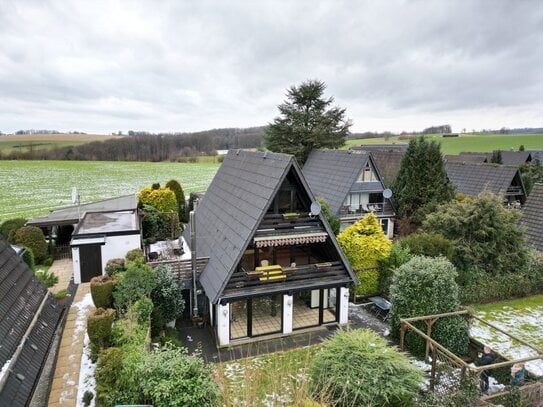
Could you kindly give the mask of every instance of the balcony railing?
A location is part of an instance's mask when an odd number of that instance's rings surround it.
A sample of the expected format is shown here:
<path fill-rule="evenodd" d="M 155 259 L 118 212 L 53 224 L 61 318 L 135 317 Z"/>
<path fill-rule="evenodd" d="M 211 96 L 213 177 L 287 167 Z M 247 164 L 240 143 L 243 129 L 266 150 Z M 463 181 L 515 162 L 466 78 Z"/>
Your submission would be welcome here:
<path fill-rule="evenodd" d="M 371 212 L 379 215 L 388 214 L 393 214 L 393 210 L 391 205 L 387 202 L 388 203 L 370 203 L 356 206 L 348 205 L 344 205 L 341 207 L 339 212 L 340 216 L 352 215 L 365 214 Z"/>

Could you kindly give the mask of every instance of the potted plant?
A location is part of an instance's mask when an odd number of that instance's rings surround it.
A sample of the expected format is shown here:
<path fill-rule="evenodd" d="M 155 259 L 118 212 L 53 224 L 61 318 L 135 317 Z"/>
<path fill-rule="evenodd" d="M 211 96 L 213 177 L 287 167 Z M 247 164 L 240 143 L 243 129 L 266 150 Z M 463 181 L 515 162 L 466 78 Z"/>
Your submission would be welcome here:
<path fill-rule="evenodd" d="M 52 295 L 57 300 L 60 305 L 64 305 L 66 300 L 66 297 L 69 295 L 67 289 L 62 289 Z"/>

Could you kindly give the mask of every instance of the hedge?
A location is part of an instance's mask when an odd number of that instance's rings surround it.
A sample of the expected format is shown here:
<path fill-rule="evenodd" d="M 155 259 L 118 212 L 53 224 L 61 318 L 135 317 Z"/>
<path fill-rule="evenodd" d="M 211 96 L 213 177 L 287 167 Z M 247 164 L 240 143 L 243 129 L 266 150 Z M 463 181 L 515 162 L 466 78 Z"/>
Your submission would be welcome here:
<path fill-rule="evenodd" d="M 95 346 L 101 348 L 108 346 L 111 342 L 112 334 L 112 325 L 116 315 L 115 310 L 111 309 L 97 308 L 92 315 L 87 316 L 87 332 L 91 343 Z"/>
<path fill-rule="evenodd" d="M 34 256 L 35 262 L 39 264 L 46 258 L 48 248 L 42 231 L 40 228 L 32 226 L 24 226 L 16 231 L 14 235 L 14 243 L 17 245 L 23 246 L 31 250 Z"/>
<path fill-rule="evenodd" d="M 115 284 L 116 281 L 112 278 L 106 275 L 107 276 L 98 276 L 91 279 L 90 285 L 91 295 L 94 303 L 97 308 L 113 308 L 113 295 L 112 295 Z"/>
<path fill-rule="evenodd" d="M 112 276 L 124 271 L 126 271 L 125 263 L 125 259 L 121 258 L 113 258 L 115 259 L 111 259 L 106 263 L 105 272 L 108 276 Z"/>

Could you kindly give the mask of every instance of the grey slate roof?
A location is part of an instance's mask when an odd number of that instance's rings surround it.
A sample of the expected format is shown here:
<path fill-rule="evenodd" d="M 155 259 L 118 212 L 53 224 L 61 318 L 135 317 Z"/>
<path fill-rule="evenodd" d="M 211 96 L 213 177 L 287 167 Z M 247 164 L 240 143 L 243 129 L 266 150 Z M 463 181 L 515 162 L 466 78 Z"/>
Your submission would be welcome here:
<path fill-rule="evenodd" d="M 443 159 L 447 162 L 468 163 L 483 163 L 488 162 L 488 158 L 486 153 L 461 153 L 457 155 L 445 155 Z"/>
<path fill-rule="evenodd" d="M 456 188 L 456 192 L 472 196 L 476 196 L 485 191 L 488 191 L 498 195 L 505 195 L 506 191 L 512 184 L 519 172 L 518 168 L 500 165 L 486 164 L 480 164 L 458 163 L 447 162 L 445 166 L 448 178 Z M 524 186 L 522 184 L 522 189 L 525 196 Z"/>
<path fill-rule="evenodd" d="M 358 177 L 367 163 L 369 158 L 369 154 L 343 150 L 313 150 L 306 161 L 303 168 L 303 173 L 312 191 L 316 197 L 324 198 L 329 203 L 331 212 L 337 214 L 345 199 L 351 187 Z"/>
<path fill-rule="evenodd" d="M 396 151 L 373 151 L 371 154 L 384 184 L 388 189 L 392 185 L 396 178 L 400 170 L 402 160 L 406 152 Z"/>
<path fill-rule="evenodd" d="M 28 338 L 23 344 L 22 351 L 7 375 L 7 380 L 0 394 L 0 406 L 25 406 L 31 396 L 45 358 L 48 352 L 51 341 L 62 311 L 61 307 L 57 303 L 49 294 L 46 288 L 4 239 L 0 236 L 0 370 L 8 360 L 12 360 L 15 351 L 20 344 L 43 300 L 47 299 L 38 317 L 37 322 L 29 333 Z"/>
<path fill-rule="evenodd" d="M 490 163 L 493 155 L 493 153 L 466 152 L 462 152 L 456 156 L 452 155 L 448 155 L 445 157 L 449 162 L 456 161 L 454 162 Z M 532 156 L 530 151 L 516 151 L 500 150 L 503 165 L 517 166 L 518 167 L 531 160 Z"/>
<path fill-rule="evenodd" d="M 137 209 L 137 199 L 135 194 L 126 195 L 118 197 L 85 204 L 81 204 L 79 210 L 77 206 L 72 206 L 51 211 L 47 216 L 34 218 L 27 222 L 27 225 L 38 226 L 44 226 L 66 224 L 76 224 L 79 220 L 79 216 L 83 216 L 87 212 L 105 212 L 129 210 L 133 210 Z"/>
<path fill-rule="evenodd" d="M 507 165 L 520 166 L 531 160 L 531 153 L 528 151 L 501 151 L 502 161 L 502 165 Z M 488 160 L 490 163 L 490 159 L 493 154 L 489 154 L 489 158 Z"/>
<path fill-rule="evenodd" d="M 388 152 L 392 151 L 397 152 L 406 152 L 408 148 L 409 143 L 392 143 L 388 144 L 364 144 L 357 146 L 353 146 L 349 149 L 354 150 L 359 150 L 367 152 L 372 152 L 379 151 Z"/>
<path fill-rule="evenodd" d="M 289 171 L 294 169 L 310 197 L 314 199 L 293 156 L 268 152 L 263 153 L 240 150 L 230 150 L 206 192 L 205 196 L 195 212 L 197 251 L 197 257 L 209 257 L 209 261 L 200 278 L 200 283 L 213 303 L 217 302 L 247 247 Z M 344 262 L 354 282 L 355 278 L 332 234 L 332 239 Z M 190 228 L 186 228 L 184 235 L 186 241 L 190 242 Z M 319 219 L 323 220 L 329 234 L 331 233 L 328 225 L 320 213 Z"/>
<path fill-rule="evenodd" d="M 540 251 L 543 251 L 543 184 L 536 183 L 533 188 L 522 211 L 521 223 L 526 227 L 526 235 L 527 241 Z"/>

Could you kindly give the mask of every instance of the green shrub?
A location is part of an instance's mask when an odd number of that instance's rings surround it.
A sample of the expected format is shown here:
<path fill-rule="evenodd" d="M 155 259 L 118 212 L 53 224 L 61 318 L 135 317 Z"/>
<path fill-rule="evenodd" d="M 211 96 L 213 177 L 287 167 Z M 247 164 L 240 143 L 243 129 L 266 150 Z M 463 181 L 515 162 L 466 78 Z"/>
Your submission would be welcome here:
<path fill-rule="evenodd" d="M 433 233 L 417 232 L 419 233 L 414 233 L 405 237 L 400 240 L 401 245 L 409 248 L 411 254 L 432 257 L 436 257 L 443 256 L 450 260 L 452 259 L 454 252 L 454 242 L 446 238 L 442 235 L 438 233 Z"/>
<path fill-rule="evenodd" d="M 143 205 L 144 216 L 142 222 L 143 235 L 144 241 L 159 240 L 166 240 L 175 238 L 179 236 L 181 230 L 177 213 L 165 214 L 160 212 L 154 207 L 150 205 Z"/>
<path fill-rule="evenodd" d="M 171 180 L 166 183 L 166 187 L 173 191 L 176 197 L 177 202 L 178 206 L 178 210 L 179 220 L 182 222 L 188 222 L 186 211 L 186 204 L 184 192 L 179 182 L 175 180 Z"/>
<path fill-rule="evenodd" d="M 25 226 L 20 228 L 15 232 L 14 237 L 14 243 L 18 245 L 23 246 L 31 250 L 34 256 L 35 262 L 39 264 L 46 258 L 47 254 L 47 249 L 48 247 L 41 229 L 37 227 L 31 226 Z"/>
<path fill-rule="evenodd" d="M 413 398 L 417 395 L 422 378 L 422 372 L 409 362 L 408 358 L 394 348 L 388 347 L 386 341 L 371 330 L 365 329 L 358 329 L 353 331 L 339 331 L 331 338 L 324 342 L 321 350 L 317 352 L 310 365 L 310 389 L 315 399 L 319 400 L 324 396 L 330 406 L 414 406 Z"/>
<path fill-rule="evenodd" d="M 22 255 L 22 257 L 23 261 L 27 264 L 30 269 L 33 270 L 35 269 L 35 263 L 34 256 L 31 250 L 30 250 L 26 248 L 25 249 Z"/>
<path fill-rule="evenodd" d="M 121 258 L 113 258 L 115 259 L 111 259 L 106 263 L 105 272 L 108 276 L 113 276 L 121 272 L 126 271 L 125 263 L 125 259 Z"/>
<path fill-rule="evenodd" d="M 42 261 L 42 265 L 47 266 L 45 267 L 50 267 L 53 263 L 54 262 L 54 258 L 52 256 L 48 256 Z"/>
<path fill-rule="evenodd" d="M 467 375 L 466 374 L 460 384 L 459 388 L 451 392 L 445 391 L 430 391 L 421 396 L 417 403 L 417 407 L 456 407 L 460 406 L 465 407 L 475 407 L 480 406 L 480 384 L 478 379 Z"/>
<path fill-rule="evenodd" d="M 458 287 L 455 280 L 456 271 L 453 265 L 444 258 L 432 258 L 420 256 L 414 256 L 409 262 L 398 268 L 394 275 L 394 280 L 390 289 L 392 306 L 391 311 L 391 332 L 395 337 L 399 337 L 400 325 L 400 318 L 406 318 L 438 314 L 459 311 Z M 467 354 L 469 342 L 467 321 L 462 317 L 449 317 L 439 319 L 432 327 L 432 338 L 457 355 L 463 355 Z M 418 335 L 409 330 L 405 334 L 405 343 L 407 348 L 416 355 L 424 355 L 425 341 Z M 426 333 L 426 324 L 420 321 L 412 325 Z"/>
<path fill-rule="evenodd" d="M 169 343 L 170 344 L 174 347 L 179 348 L 183 347 L 181 341 L 179 337 L 179 332 L 174 328 L 168 327 L 164 329 L 164 330 L 158 338 L 159 340 L 160 345 L 163 346 Z"/>
<path fill-rule="evenodd" d="M 83 394 L 82 401 L 84 406 L 89 406 L 91 402 L 94 397 L 94 395 L 93 393 L 89 391 L 85 391 L 84 396 Z"/>
<path fill-rule="evenodd" d="M 323 198 L 318 197 L 317 200 L 321 206 L 323 215 L 328 222 L 334 234 L 337 235 L 340 230 L 341 222 L 339 217 L 332 214 L 328 201 Z"/>
<path fill-rule="evenodd" d="M 94 304 L 98 308 L 113 308 L 113 289 L 115 284 L 115 280 L 109 276 L 105 275 L 106 276 L 97 276 L 92 278 L 90 284 L 90 288 L 91 294 Z"/>
<path fill-rule="evenodd" d="M 142 250 L 138 248 L 137 249 L 133 249 L 127 252 L 125 257 L 127 262 L 139 260 L 137 261 L 145 261 L 145 256 Z"/>
<path fill-rule="evenodd" d="M 12 219 L 9 219 L 3 222 L 0 226 L 0 234 L 10 243 L 14 244 L 14 236 L 15 232 L 26 224 L 27 219 L 21 218 L 16 218 Z"/>
<path fill-rule="evenodd" d="M 138 300 L 129 308 L 129 312 L 133 312 L 135 318 L 139 324 L 145 325 L 149 323 L 150 321 L 154 306 L 152 301 L 147 297 L 143 297 Z"/>
<path fill-rule="evenodd" d="M 218 386 L 213 379 L 213 374 L 211 368 L 205 366 L 201 358 L 188 356 L 185 349 L 175 348 L 167 345 L 158 351 L 147 354 L 143 363 L 140 367 L 141 376 L 139 381 L 143 395 L 154 407 L 201 406 L 220 406 Z"/>
<path fill-rule="evenodd" d="M 120 397 L 120 385 L 122 369 L 123 357 L 121 350 L 118 348 L 108 348 L 100 351 L 95 374 L 96 384 L 96 407 L 109 407 L 117 404 Z"/>
<path fill-rule="evenodd" d="M 115 308 L 122 314 L 127 310 L 129 306 L 142 297 L 150 295 L 156 284 L 156 275 L 152 268 L 141 261 L 138 260 L 128 263 L 127 271 L 117 274 L 118 280 L 113 291 L 113 296 Z"/>
<path fill-rule="evenodd" d="M 155 268 L 156 280 L 156 285 L 151 293 L 151 298 L 154 305 L 152 323 L 154 334 L 163 329 L 165 324 L 180 317 L 184 309 L 184 303 L 181 290 L 174 275 L 167 266 L 162 265 Z"/>
<path fill-rule="evenodd" d="M 111 343 L 112 335 L 112 325 L 115 318 L 115 310 L 111 309 L 97 308 L 92 314 L 87 317 L 87 332 L 90 340 L 93 345 L 100 348 L 106 347 Z"/>
<path fill-rule="evenodd" d="M 355 287 L 355 294 L 363 296 L 378 293 L 379 291 L 379 270 L 376 268 L 371 268 L 369 269 L 361 270 L 356 272 L 356 276 L 360 283 L 360 284 Z"/>
<path fill-rule="evenodd" d="M 54 285 L 58 283 L 58 276 L 57 276 L 52 272 L 47 271 L 49 270 L 38 270 L 34 273 L 40 281 L 47 287 L 49 288 L 54 286 Z"/>
<path fill-rule="evenodd" d="M 178 212 L 178 205 L 175 194 L 171 189 L 167 188 L 160 188 L 156 189 L 145 187 L 138 194 L 138 200 L 140 206 L 146 205 L 150 205 L 154 207 L 161 212 Z"/>
<path fill-rule="evenodd" d="M 397 242 L 392 246 L 389 256 L 379 261 L 379 291 L 384 295 L 388 296 L 389 294 L 390 285 L 392 284 L 393 274 L 396 269 L 410 260 L 412 256 L 408 247 L 404 247 L 401 243 Z"/>

